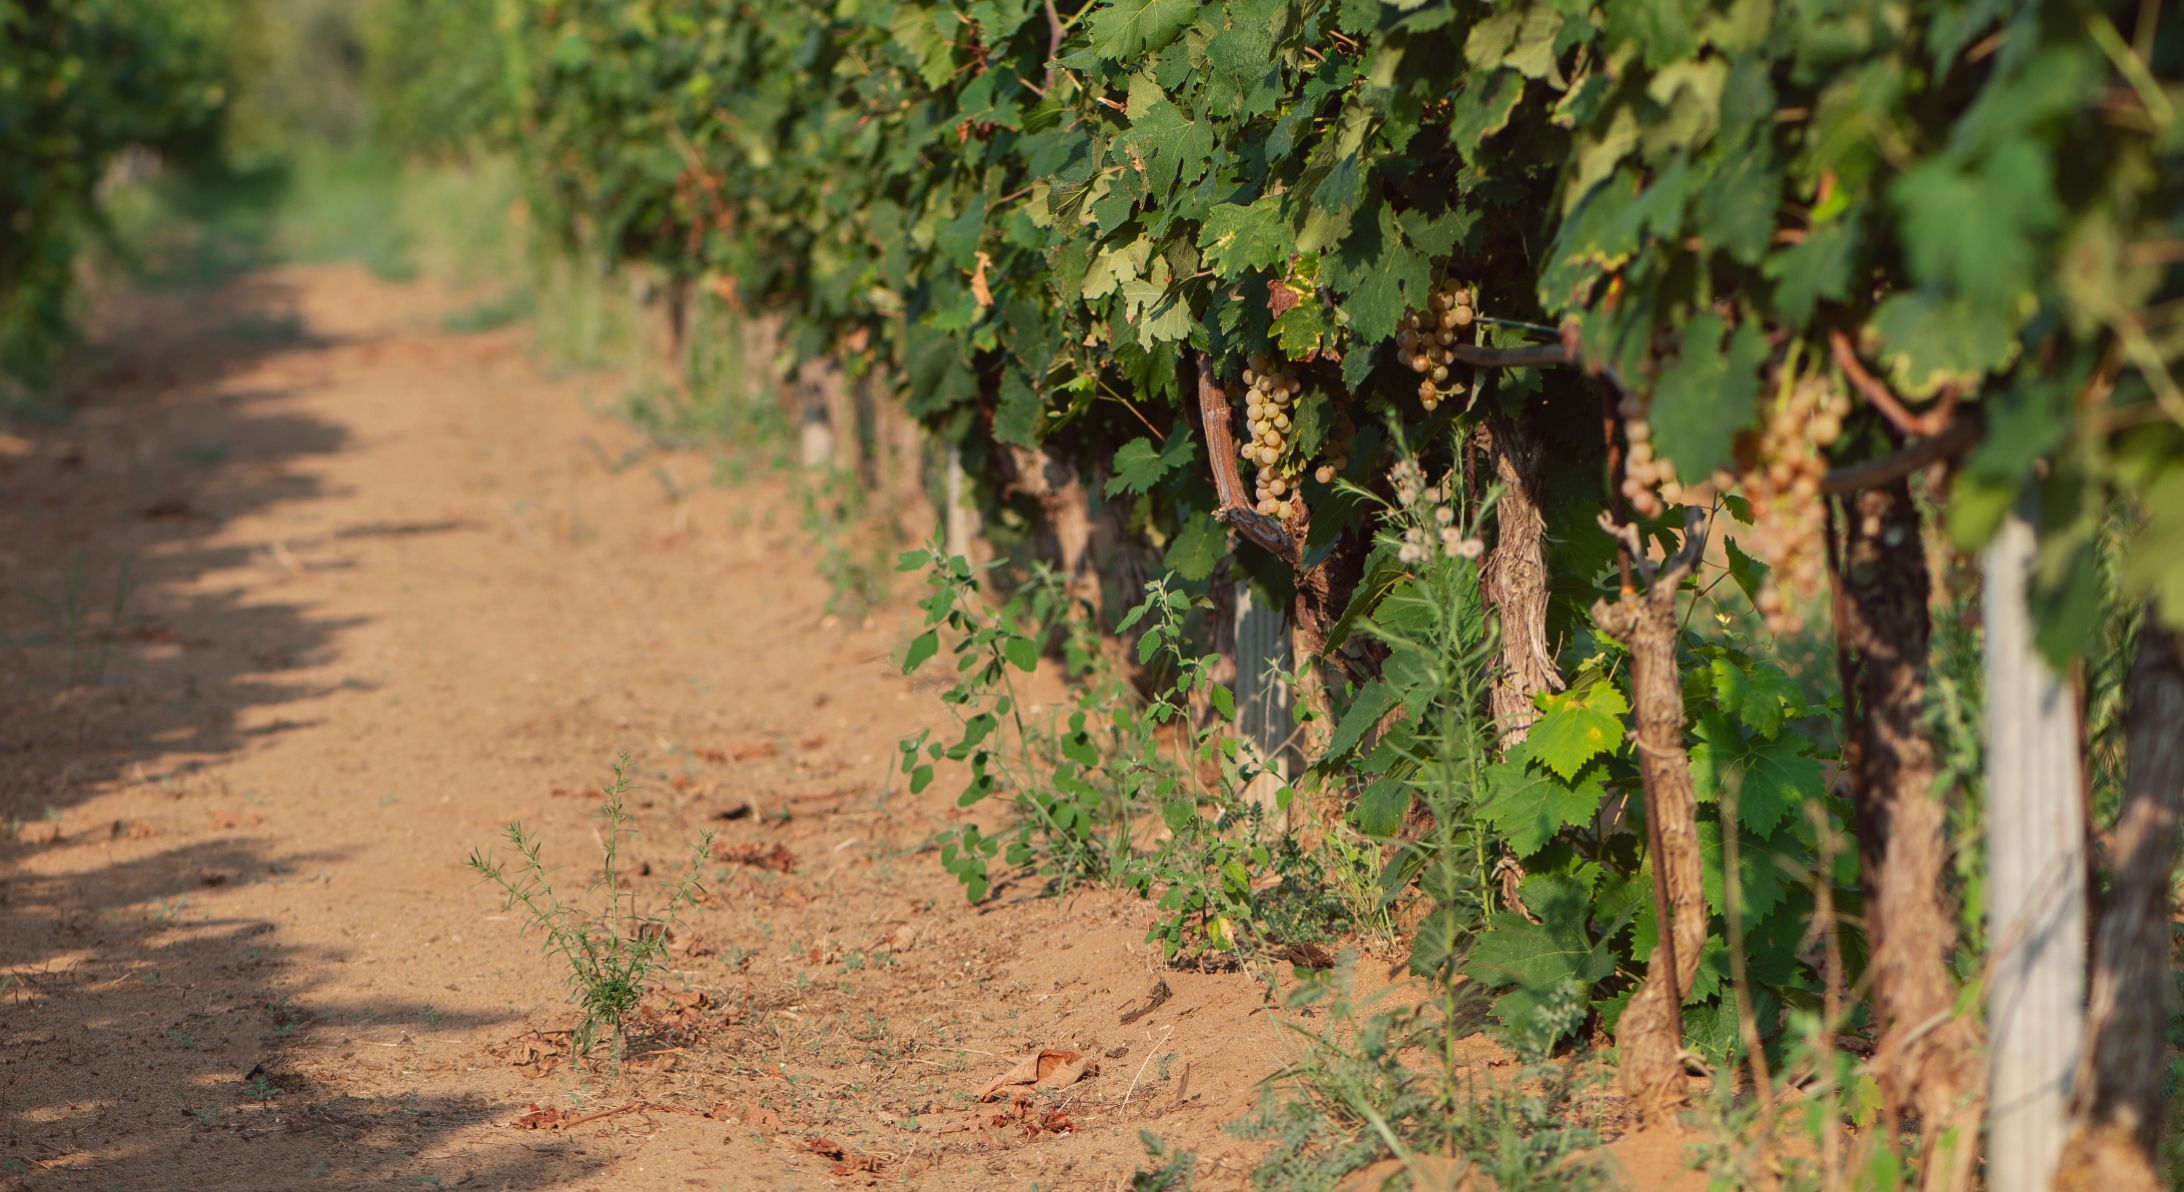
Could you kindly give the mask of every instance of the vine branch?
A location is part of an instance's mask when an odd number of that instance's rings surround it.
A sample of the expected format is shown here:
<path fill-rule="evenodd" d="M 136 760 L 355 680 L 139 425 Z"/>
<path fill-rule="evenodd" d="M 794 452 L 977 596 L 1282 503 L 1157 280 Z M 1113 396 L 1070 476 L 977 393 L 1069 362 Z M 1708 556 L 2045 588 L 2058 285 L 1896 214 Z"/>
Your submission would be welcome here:
<path fill-rule="evenodd" d="M 1821 481 L 1821 492 L 1828 495 L 1842 495 L 1864 489 L 1884 486 L 1907 477 L 1932 463 L 1960 455 L 1982 440 L 1984 433 L 1984 419 L 1974 406 L 1959 411 L 1950 422 L 1936 433 L 1912 443 L 1889 455 L 1863 464 L 1830 470 Z"/>
<path fill-rule="evenodd" d="M 1227 395 L 1214 374 L 1211 362 L 1204 353 L 1195 353 L 1201 418 L 1220 506 L 1214 514 L 1216 520 L 1235 528 L 1245 537 L 1295 567 L 1301 560 L 1301 551 L 1295 538 L 1276 520 L 1257 511 L 1248 503 L 1237 463 L 1237 448 L 1231 425 L 1231 415 Z"/>

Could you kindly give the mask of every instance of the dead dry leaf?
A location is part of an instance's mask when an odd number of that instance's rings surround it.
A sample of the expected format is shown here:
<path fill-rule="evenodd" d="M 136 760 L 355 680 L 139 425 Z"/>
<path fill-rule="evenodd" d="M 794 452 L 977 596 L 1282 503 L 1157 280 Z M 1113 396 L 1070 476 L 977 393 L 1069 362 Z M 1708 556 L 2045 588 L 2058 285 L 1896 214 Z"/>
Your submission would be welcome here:
<path fill-rule="evenodd" d="M 560 1124 L 563 1116 L 557 1108 L 549 1105 L 542 1107 L 532 1102 L 528 1107 L 528 1112 L 521 1115 L 512 1123 L 516 1128 L 530 1130 L 554 1128 Z"/>
<path fill-rule="evenodd" d="M 978 1095 L 980 1102 L 993 1100 L 1000 1091 L 1015 1086 L 1054 1088 L 1066 1087 L 1090 1075 L 1097 1075 L 1099 1067 L 1095 1056 L 1067 1049 L 1044 1049 L 1034 1055 L 1025 1057 L 1007 1072 L 983 1088 Z"/>
<path fill-rule="evenodd" d="M 732 1121 L 770 1131 L 779 1132 L 785 1129 L 784 1121 L 775 1110 L 752 1104 L 733 1106 L 725 1102 L 717 1102 L 703 1116 L 716 1121 Z"/>
<path fill-rule="evenodd" d="M 855 1151 L 822 1136 L 813 1135 L 805 1137 L 804 1144 L 806 1149 L 812 1153 L 833 1160 L 832 1175 L 843 1176 L 859 1171 L 874 1172 L 879 1170 L 882 1162 L 878 1157 Z"/>
<path fill-rule="evenodd" d="M 713 855 L 716 860 L 749 865 L 763 869 L 774 870 L 785 874 L 791 872 L 795 862 L 795 854 L 783 844 L 776 843 L 769 847 L 757 841 L 736 845 L 722 844 L 715 847 Z"/>
<path fill-rule="evenodd" d="M 1149 991 L 1144 1002 L 1123 1012 L 1118 1020 L 1119 1025 L 1130 1025 L 1156 1010 L 1170 1000 L 1173 995 L 1164 979 L 1160 979 Z"/>
<path fill-rule="evenodd" d="M 1336 958 L 1325 946 L 1315 943 L 1302 942 L 1289 945 L 1286 951 L 1286 956 L 1294 966 L 1309 969 L 1327 969 L 1333 967 Z"/>

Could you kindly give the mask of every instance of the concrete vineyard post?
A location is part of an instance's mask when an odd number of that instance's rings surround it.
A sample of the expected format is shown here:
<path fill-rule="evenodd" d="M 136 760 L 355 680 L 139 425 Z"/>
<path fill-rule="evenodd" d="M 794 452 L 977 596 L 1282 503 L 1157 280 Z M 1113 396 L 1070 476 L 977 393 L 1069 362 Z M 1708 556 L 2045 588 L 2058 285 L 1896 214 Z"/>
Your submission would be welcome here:
<path fill-rule="evenodd" d="M 2031 526 L 2012 515 L 1988 548 L 1985 562 L 1987 723 L 1988 933 L 1992 979 L 1986 1003 L 1990 1049 L 1987 1170 L 1991 1192 L 2048 1192 L 2064 1144 L 2068 1094 L 2081 1043 L 2086 949 L 2083 828 L 2076 703 L 2070 688 L 2036 651 L 2026 591 L 2035 545 Z"/>

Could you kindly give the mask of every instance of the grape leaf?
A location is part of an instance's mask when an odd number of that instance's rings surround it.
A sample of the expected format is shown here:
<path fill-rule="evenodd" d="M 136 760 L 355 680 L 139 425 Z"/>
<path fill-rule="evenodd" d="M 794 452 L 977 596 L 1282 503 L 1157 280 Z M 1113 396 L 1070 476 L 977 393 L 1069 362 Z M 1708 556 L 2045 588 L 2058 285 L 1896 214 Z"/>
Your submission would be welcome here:
<path fill-rule="evenodd" d="M 2020 347 L 2015 331 L 2019 321 L 2003 308 L 1969 298 L 1951 297 L 1929 290 L 1898 292 L 1882 302 L 1873 314 L 1872 327 L 1882 342 L 1882 357 L 1898 390 L 1908 397 L 1926 397 L 1945 385 L 1975 383 L 1983 373 L 2004 367 L 2016 357 Z"/>
<path fill-rule="evenodd" d="M 1739 835 L 1738 888 L 1740 917 L 1746 924 L 1762 919 L 1782 901 L 1791 876 L 1765 839 L 1746 832 Z M 1718 818 L 1702 817 L 1697 825 L 1702 863 L 1702 885 L 1709 910 L 1716 914 L 1725 914 L 1721 825 Z"/>
<path fill-rule="evenodd" d="M 1520 857 L 1532 857 L 1564 827 L 1585 824 L 1593 818 L 1606 794 L 1599 764 L 1587 765 L 1573 783 L 1533 765 L 1525 746 L 1519 746 L 1503 761 L 1487 768 L 1487 795 L 1478 806 L 1478 814 L 1503 834 Z"/>
<path fill-rule="evenodd" d="M 1529 876 L 1521 885 L 1521 897 L 1540 922 L 1534 924 L 1515 912 L 1501 912 L 1492 917 L 1490 930 L 1481 934 L 1474 944 L 1463 972 L 1490 989 L 1514 984 L 1538 990 L 1572 979 L 1591 985 L 1613 974 L 1616 960 L 1608 937 L 1593 942 L 1586 934 L 1591 900 L 1589 888 L 1579 879 L 1564 875 Z"/>
<path fill-rule="evenodd" d="M 1105 495 L 1112 497 L 1125 491 L 1142 494 L 1148 491 L 1171 471 L 1188 463 L 1196 453 L 1196 444 L 1186 432 L 1180 429 L 1171 434 L 1166 444 L 1156 449 L 1148 437 L 1139 436 L 1118 449 L 1113 459 L 1115 474 L 1104 486 Z"/>
<path fill-rule="evenodd" d="M 1726 322 L 1711 312 L 1686 323 L 1679 355 L 1664 369 L 1656 386 L 1650 414 L 1655 454 L 1675 461 L 1678 477 L 1687 484 L 1702 480 L 1730 459 L 1730 448 L 1736 434 L 1755 420 L 1760 367 L 1768 353 L 1768 342 L 1755 321 L 1747 320 L 1732 335 L 1726 353 L 1720 348 Z"/>
<path fill-rule="evenodd" d="M 1286 261 L 1295 248 L 1294 234 L 1282 216 L 1282 195 L 1268 193 L 1248 205 L 1220 204 L 1208 213 L 1197 240 L 1198 247 L 1208 250 L 1207 261 L 1224 280 L 1232 280 L 1250 269 L 1270 269 Z"/>
<path fill-rule="evenodd" d="M 1206 580 L 1227 550 L 1227 529 L 1205 512 L 1198 512 L 1189 518 L 1169 546 L 1163 560 L 1163 565 L 1174 571 L 1184 580 L 1195 583 Z"/>
<path fill-rule="evenodd" d="M 1703 802 L 1716 802 L 1732 775 L 1738 780 L 1737 807 L 1739 822 L 1763 837 L 1773 833 L 1785 814 L 1824 794 L 1824 769 L 1809 740 L 1794 733 L 1775 738 L 1745 737 L 1723 716 L 1717 713 L 1702 717 L 1694 730 L 1700 739 L 1689 751 L 1696 796 Z"/>
<path fill-rule="evenodd" d="M 1316 454 L 1325 440 L 1331 418 L 1332 404 L 1324 393 L 1313 391 L 1297 400 L 1291 415 L 1292 423 L 1288 438 L 1297 453 L 1307 458 Z"/>
<path fill-rule="evenodd" d="M 1785 321 L 1794 327 L 1806 323 L 1819 299 L 1842 299 L 1847 293 L 1851 269 L 1861 236 L 1860 215 L 1855 211 L 1812 229 L 1802 242 L 1771 255 L 1761 265 L 1761 274 L 1775 282 L 1774 302 Z"/>
<path fill-rule="evenodd" d="M 1708 244 L 1722 248 L 1741 263 L 1758 262 L 1771 244 L 1780 180 L 1772 167 L 1770 140 L 1757 137 L 1750 145 L 1715 164 L 1695 203 L 1696 224 Z"/>
<path fill-rule="evenodd" d="M 1529 729 L 1526 745 L 1533 757 L 1566 781 L 1573 779 L 1581 768 L 1595 756 L 1615 750 L 1625 737 L 1621 716 L 1630 710 L 1624 696 L 1612 683 L 1599 682 L 1583 690 L 1546 695 L 1539 700 L 1544 716 Z"/>
<path fill-rule="evenodd" d="M 1526 85 L 1525 76 L 1514 70 L 1498 70 L 1482 80 L 1472 79 L 1455 98 L 1451 113 L 1449 135 L 1453 144 L 1468 155 L 1476 151 L 1479 143 L 1503 129 L 1523 96 Z"/>
<path fill-rule="evenodd" d="M 1903 213 L 1903 243 L 1914 277 L 1923 283 L 2006 302 L 2030 287 L 2036 247 L 2032 236 L 2055 225 L 2061 212 L 2053 194 L 2052 166 L 2046 150 L 2030 140 L 2014 140 L 1997 147 L 1976 172 L 1964 170 L 1951 156 L 1934 158 L 1907 169 L 1889 188 L 1889 197 Z"/>
<path fill-rule="evenodd" d="M 1117 0 L 1087 17 L 1091 53 L 1100 59 L 1117 60 L 1131 58 L 1161 50 L 1187 27 L 1197 12 L 1197 0 Z"/>
<path fill-rule="evenodd" d="M 994 420 L 994 437 L 1000 442 L 1035 448 L 1039 445 L 1040 418 L 1045 409 L 1039 397 L 1013 368 L 1003 374 Z"/>
<path fill-rule="evenodd" d="M 1735 715 L 1749 728 L 1770 740 L 1776 736 L 1787 718 L 1807 714 L 1802 691 L 1780 668 L 1768 663 L 1717 656 L 1710 665 L 1716 701 L 1722 709 Z"/>

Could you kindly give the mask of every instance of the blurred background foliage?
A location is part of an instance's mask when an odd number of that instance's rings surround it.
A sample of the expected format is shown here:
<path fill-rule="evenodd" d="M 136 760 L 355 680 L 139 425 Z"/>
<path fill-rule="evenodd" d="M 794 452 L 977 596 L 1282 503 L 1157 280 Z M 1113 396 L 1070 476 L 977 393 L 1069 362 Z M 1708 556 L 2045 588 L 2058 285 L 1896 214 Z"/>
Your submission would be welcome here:
<path fill-rule="evenodd" d="M 104 284 L 200 286 L 242 270 L 286 262 L 358 260 L 385 278 L 437 275 L 459 283 L 513 282 L 525 270 L 521 189 L 510 161 L 485 147 L 507 112 L 493 4 L 402 0 L 0 0 L 0 397 L 20 414 L 43 407 L 31 397 L 62 384 L 56 370 L 83 323 L 87 296 Z M 526 304 L 506 298 L 471 321 L 491 324 L 524 312 Z"/>

